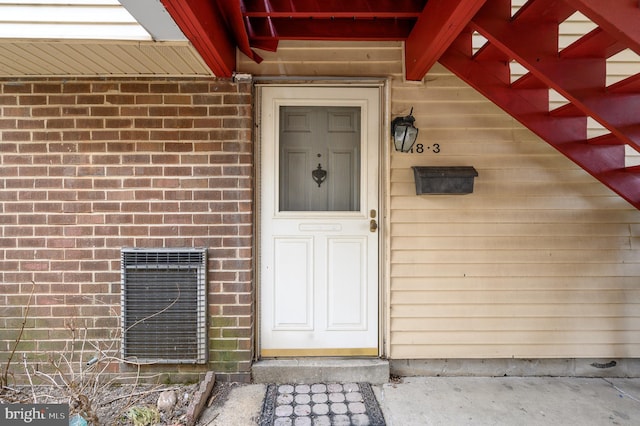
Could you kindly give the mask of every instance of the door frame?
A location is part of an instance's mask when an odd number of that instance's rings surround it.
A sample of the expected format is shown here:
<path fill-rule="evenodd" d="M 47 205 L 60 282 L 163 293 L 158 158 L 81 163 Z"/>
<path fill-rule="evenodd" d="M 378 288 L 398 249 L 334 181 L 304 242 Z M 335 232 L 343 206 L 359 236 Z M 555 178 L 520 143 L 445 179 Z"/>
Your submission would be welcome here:
<path fill-rule="evenodd" d="M 388 268 L 389 236 L 387 232 L 389 220 L 387 209 L 388 205 L 389 165 L 390 152 L 388 135 L 390 127 L 390 118 L 389 120 L 391 83 L 390 78 L 334 79 L 291 78 L 255 77 L 254 82 L 254 134 L 255 182 L 254 249 L 255 253 L 254 278 L 255 285 L 254 292 L 255 303 L 254 312 L 254 360 L 258 361 L 261 357 L 262 290 L 261 285 L 261 250 L 262 234 L 261 230 L 262 200 L 262 161 L 263 157 L 261 136 L 262 108 L 262 88 L 273 86 L 323 88 L 349 87 L 374 88 L 379 90 L 379 119 L 378 180 L 378 321 L 378 357 L 385 357 L 388 352 L 390 315 L 388 302 L 390 293 Z"/>

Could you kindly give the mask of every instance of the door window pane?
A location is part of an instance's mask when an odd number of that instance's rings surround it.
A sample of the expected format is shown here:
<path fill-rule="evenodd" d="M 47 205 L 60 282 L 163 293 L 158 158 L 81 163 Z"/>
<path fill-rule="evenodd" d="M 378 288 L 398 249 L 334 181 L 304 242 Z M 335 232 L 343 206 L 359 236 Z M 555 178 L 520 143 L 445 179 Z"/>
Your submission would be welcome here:
<path fill-rule="evenodd" d="M 360 107 L 294 106 L 281 106 L 280 110 L 279 155 L 279 211 L 360 211 Z"/>

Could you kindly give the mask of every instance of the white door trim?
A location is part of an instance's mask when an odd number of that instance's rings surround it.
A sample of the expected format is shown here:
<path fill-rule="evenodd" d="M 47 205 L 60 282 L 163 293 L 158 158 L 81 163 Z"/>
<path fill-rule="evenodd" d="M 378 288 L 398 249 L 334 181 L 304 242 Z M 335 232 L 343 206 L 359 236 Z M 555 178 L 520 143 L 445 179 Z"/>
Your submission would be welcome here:
<path fill-rule="evenodd" d="M 378 355 L 383 355 L 386 351 L 388 312 L 386 305 L 388 286 L 381 284 L 387 281 L 384 267 L 387 239 L 384 232 L 387 219 L 383 209 L 387 202 L 383 195 L 386 191 L 384 184 L 388 171 L 387 159 L 388 151 L 386 134 L 388 129 L 388 116 L 389 83 L 388 79 L 380 79 L 370 80 L 365 81 L 323 82 L 314 84 L 282 83 L 271 84 L 265 83 L 256 83 L 256 92 L 255 110 L 256 118 L 256 192 L 256 299 L 256 357 L 260 357 L 262 349 L 261 340 L 262 303 L 261 288 L 261 261 L 262 257 L 261 244 L 262 233 L 261 222 L 264 206 L 262 200 L 262 163 L 264 159 L 264 154 L 262 150 L 261 129 L 263 116 L 262 105 L 262 88 L 276 86 L 302 88 L 342 88 L 355 87 L 371 89 L 377 89 L 377 108 L 379 116 L 377 122 L 378 156 L 376 160 L 377 176 L 377 209 L 378 232 L 377 299 L 378 303 L 376 324 Z M 350 355 L 366 355 L 355 352 Z M 348 351 L 343 354 L 349 355 Z"/>

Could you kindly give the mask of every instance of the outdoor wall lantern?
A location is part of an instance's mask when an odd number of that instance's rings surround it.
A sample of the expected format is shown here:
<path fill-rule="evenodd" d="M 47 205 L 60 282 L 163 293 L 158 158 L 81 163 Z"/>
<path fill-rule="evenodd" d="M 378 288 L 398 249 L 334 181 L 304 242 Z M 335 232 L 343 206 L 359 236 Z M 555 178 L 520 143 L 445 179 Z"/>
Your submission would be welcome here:
<path fill-rule="evenodd" d="M 410 152 L 417 138 L 418 132 L 419 129 L 414 126 L 415 118 L 412 116 L 413 106 L 408 116 L 394 118 L 391 124 L 391 133 L 396 151 L 405 152 Z"/>

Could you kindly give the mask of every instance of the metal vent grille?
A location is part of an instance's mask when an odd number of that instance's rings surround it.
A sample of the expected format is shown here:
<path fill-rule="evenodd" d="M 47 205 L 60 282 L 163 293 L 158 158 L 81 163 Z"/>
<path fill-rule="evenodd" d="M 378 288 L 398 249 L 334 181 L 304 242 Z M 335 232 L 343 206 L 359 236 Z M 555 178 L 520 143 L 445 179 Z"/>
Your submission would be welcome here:
<path fill-rule="evenodd" d="M 122 345 L 124 358 L 135 362 L 174 363 L 206 363 L 206 249 L 155 250 L 121 249 L 122 285 L 122 310 L 123 322 Z"/>

